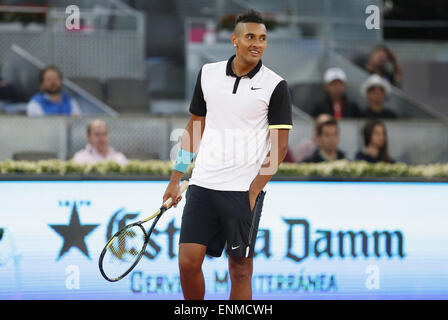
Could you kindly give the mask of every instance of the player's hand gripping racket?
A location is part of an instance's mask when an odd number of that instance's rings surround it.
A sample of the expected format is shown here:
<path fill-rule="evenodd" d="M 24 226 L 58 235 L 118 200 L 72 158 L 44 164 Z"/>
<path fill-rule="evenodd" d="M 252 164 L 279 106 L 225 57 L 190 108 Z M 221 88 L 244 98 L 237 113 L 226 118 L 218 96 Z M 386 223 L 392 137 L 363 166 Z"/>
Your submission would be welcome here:
<path fill-rule="evenodd" d="M 102 251 L 99 258 L 99 268 L 102 275 L 106 280 L 113 282 L 117 281 L 123 278 L 135 267 L 142 257 L 155 226 L 162 215 L 171 205 L 172 198 L 169 198 L 160 208 L 160 209 L 151 216 L 145 219 L 128 225 L 113 235 Z M 188 188 L 188 181 L 183 181 L 179 190 L 179 196 Z M 149 229 L 147 233 L 142 225 L 154 218 L 156 218 Z"/>

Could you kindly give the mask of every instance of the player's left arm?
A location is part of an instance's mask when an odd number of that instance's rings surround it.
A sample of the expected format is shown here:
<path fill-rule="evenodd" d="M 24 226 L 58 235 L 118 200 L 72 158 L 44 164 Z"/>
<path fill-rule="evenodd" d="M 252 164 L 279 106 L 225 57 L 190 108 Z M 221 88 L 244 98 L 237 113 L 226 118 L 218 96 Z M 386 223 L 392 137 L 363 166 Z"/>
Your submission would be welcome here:
<path fill-rule="evenodd" d="M 277 171 L 279 166 L 284 159 L 288 151 L 288 144 L 289 132 L 292 127 L 292 110 L 291 99 L 288 86 L 285 80 L 283 80 L 278 83 L 271 96 L 268 108 L 268 120 L 271 148 L 264 161 L 258 174 L 252 182 L 249 189 L 249 197 L 251 209 L 254 207 L 257 196 L 259 193 Z"/>
<path fill-rule="evenodd" d="M 249 189 L 249 197 L 251 211 L 255 205 L 256 198 L 277 171 L 280 164 L 284 159 L 288 151 L 289 129 L 271 129 L 270 131 L 271 149 L 267 155 L 260 170 L 258 174 L 252 182 Z"/>

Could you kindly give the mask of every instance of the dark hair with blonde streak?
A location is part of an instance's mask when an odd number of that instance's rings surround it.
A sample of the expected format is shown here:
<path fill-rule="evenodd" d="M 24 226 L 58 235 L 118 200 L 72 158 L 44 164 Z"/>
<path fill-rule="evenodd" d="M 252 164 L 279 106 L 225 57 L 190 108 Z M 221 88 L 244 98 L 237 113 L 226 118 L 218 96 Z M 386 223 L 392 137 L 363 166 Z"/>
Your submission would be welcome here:
<path fill-rule="evenodd" d="M 251 9 L 247 11 L 237 17 L 236 19 L 235 26 L 239 23 L 250 23 L 248 22 L 256 23 L 260 23 L 260 24 L 264 23 L 263 18 L 260 12 Z"/>

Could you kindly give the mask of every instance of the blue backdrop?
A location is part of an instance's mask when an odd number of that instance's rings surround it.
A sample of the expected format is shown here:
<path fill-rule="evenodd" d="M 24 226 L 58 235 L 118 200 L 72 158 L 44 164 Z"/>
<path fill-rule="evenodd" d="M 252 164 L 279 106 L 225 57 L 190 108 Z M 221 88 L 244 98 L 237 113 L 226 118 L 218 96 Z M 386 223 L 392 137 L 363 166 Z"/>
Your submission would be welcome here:
<path fill-rule="evenodd" d="M 253 289 L 255 299 L 448 299 L 448 183 L 308 182 L 270 182 L 267 189 L 257 242 L 254 266 Z M 167 211 L 160 221 L 142 260 L 133 272 L 117 283 L 110 283 L 103 279 L 98 270 L 98 256 L 107 239 L 123 225 L 152 214 L 160 205 L 167 181 L 2 181 L 0 185 L 0 266 L 0 299 L 182 299 L 177 261 L 179 231 L 184 199 L 178 207 Z M 217 259 L 206 258 L 203 269 L 206 280 L 206 299 L 226 299 L 230 291 L 230 281 L 227 271 L 227 262 L 224 255 Z"/>

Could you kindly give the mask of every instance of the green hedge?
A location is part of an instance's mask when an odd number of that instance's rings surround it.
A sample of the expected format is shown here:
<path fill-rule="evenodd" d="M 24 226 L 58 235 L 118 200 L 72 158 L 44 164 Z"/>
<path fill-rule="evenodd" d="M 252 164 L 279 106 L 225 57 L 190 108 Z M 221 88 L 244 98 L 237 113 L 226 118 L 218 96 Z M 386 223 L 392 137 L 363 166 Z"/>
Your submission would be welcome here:
<path fill-rule="evenodd" d="M 344 160 L 338 161 L 315 164 L 300 164 L 282 163 L 279 168 L 276 176 L 313 177 L 340 177 L 347 178 L 370 177 L 396 177 L 423 178 L 427 179 L 438 178 L 448 178 L 448 164 L 438 164 L 410 166 L 403 163 L 391 164 L 382 163 L 374 164 L 370 164 L 366 162 L 351 162 Z M 152 160 L 146 161 L 130 160 L 127 165 L 123 166 L 111 161 L 107 161 L 93 165 L 80 165 L 71 161 L 47 160 L 34 162 L 24 161 L 15 161 L 7 160 L 0 163 L 0 174 L 5 175 L 23 174 L 32 175 L 56 175 L 60 176 L 69 175 L 135 175 L 158 176 L 170 176 L 172 169 L 172 165 L 171 161 L 164 161 Z M 190 174 L 193 166 L 191 164 L 186 174 Z"/>

